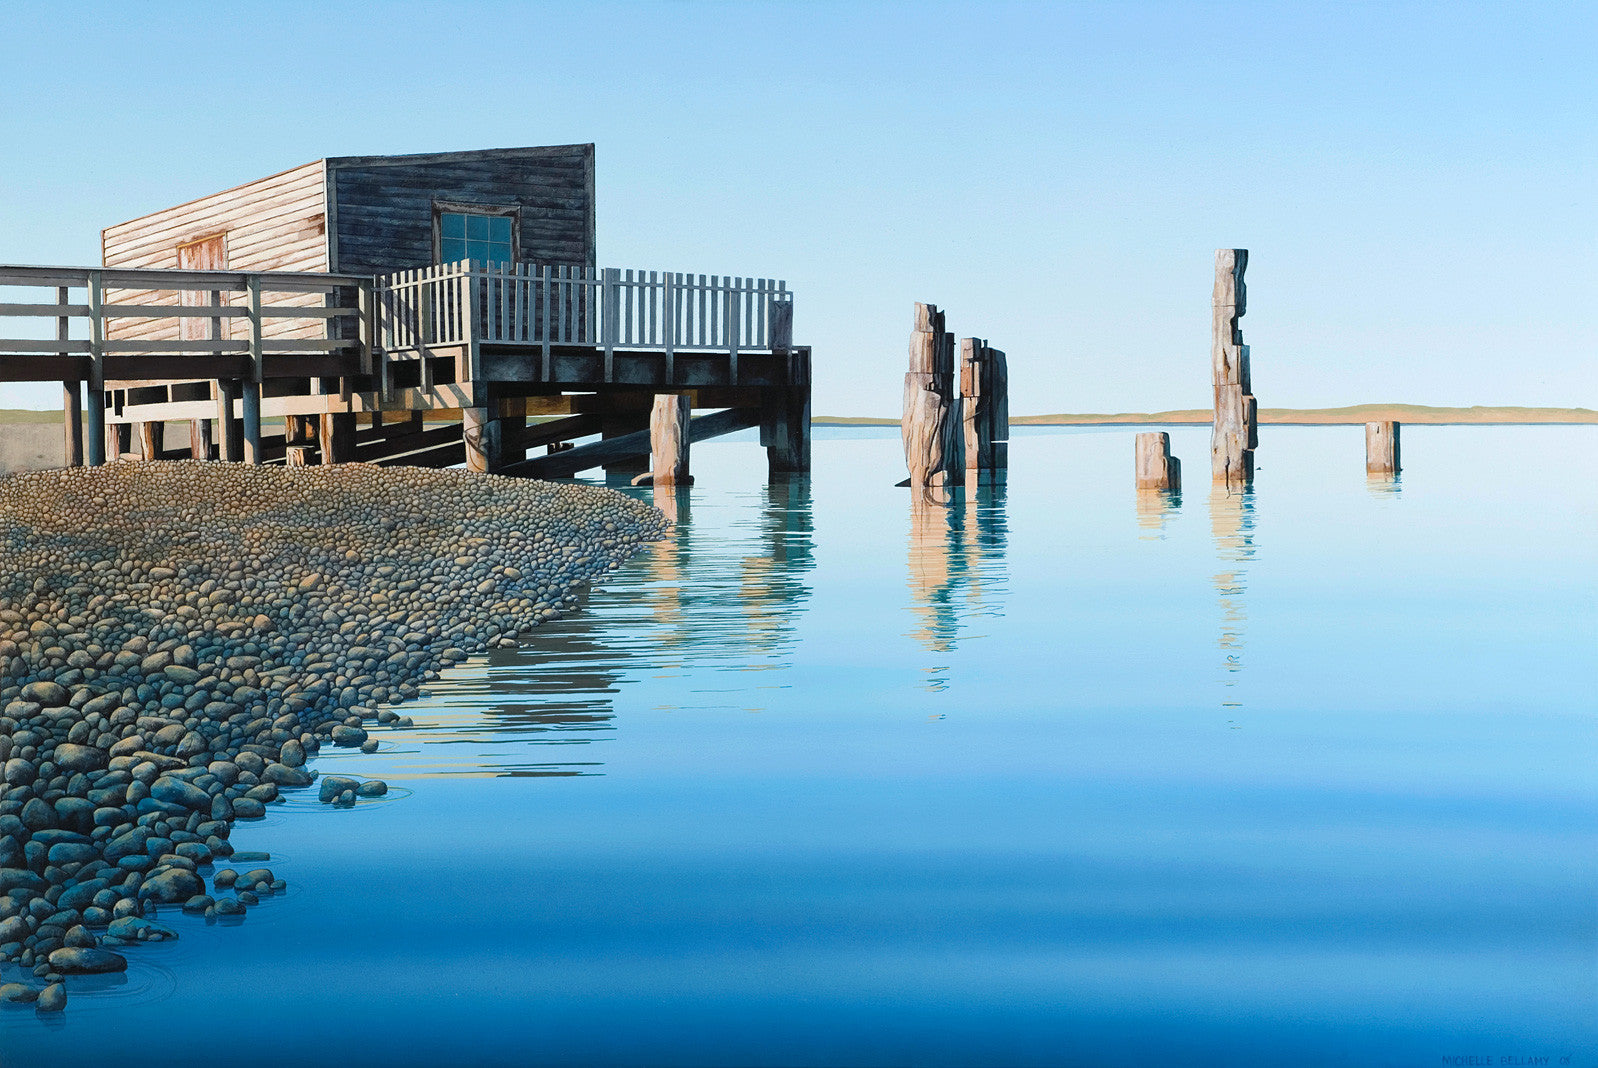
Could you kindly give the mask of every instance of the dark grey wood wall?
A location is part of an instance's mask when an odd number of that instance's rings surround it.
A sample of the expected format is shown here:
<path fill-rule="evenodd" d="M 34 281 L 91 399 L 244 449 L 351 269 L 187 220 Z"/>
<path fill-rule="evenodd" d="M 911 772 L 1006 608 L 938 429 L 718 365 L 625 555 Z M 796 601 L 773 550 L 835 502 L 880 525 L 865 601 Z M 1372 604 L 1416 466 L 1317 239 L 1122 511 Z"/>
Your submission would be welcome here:
<path fill-rule="evenodd" d="M 329 244 L 331 270 L 338 273 L 377 274 L 428 265 L 434 262 L 434 202 L 519 208 L 520 262 L 595 266 L 594 145 L 574 145 L 399 156 L 327 158 Z"/>

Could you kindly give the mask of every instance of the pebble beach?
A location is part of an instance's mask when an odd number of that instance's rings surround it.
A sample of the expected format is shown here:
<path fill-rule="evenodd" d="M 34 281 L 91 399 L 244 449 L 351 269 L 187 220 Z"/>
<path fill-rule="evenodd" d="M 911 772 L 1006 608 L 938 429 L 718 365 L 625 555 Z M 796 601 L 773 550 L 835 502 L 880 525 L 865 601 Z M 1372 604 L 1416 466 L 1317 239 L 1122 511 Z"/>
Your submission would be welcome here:
<path fill-rule="evenodd" d="M 284 886 L 261 857 L 235 853 L 228 840 L 236 821 L 260 818 L 289 791 L 306 790 L 325 804 L 354 805 L 387 792 L 381 780 L 317 775 L 313 759 L 325 745 L 374 751 L 384 733 L 410 725 L 396 708 L 443 669 L 563 614 L 582 587 L 603 577 L 670 525 L 649 505 L 603 489 L 444 471 L 350 465 L 293 469 L 181 462 L 132 463 L 31 473 L 0 480 L 0 959 L 19 967 L 22 978 L 0 984 L 0 1002 L 32 1002 L 42 1014 L 66 1008 L 66 975 L 120 972 L 141 943 L 177 937 L 154 914 L 167 905 L 210 917 L 238 916 Z"/>

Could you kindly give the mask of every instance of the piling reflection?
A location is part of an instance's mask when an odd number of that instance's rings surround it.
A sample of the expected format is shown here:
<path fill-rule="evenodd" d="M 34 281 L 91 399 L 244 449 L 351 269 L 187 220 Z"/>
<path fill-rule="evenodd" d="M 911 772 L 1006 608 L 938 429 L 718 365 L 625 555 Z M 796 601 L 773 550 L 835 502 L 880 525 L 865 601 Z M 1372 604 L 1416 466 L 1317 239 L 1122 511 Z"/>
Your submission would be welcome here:
<path fill-rule="evenodd" d="M 1367 491 L 1371 497 L 1382 499 L 1389 499 L 1398 497 L 1402 492 L 1401 472 L 1381 472 L 1367 471 Z"/>
<path fill-rule="evenodd" d="M 1140 529 L 1139 537 L 1143 540 L 1164 540 L 1166 523 L 1179 512 L 1181 505 L 1181 494 L 1179 490 L 1140 489 L 1135 491 L 1137 523 Z"/>
<path fill-rule="evenodd" d="M 1006 588 L 1005 553 L 1007 534 L 1005 484 L 997 481 L 976 486 L 952 487 L 948 506 L 930 503 L 912 493 L 907 557 L 910 609 L 919 623 L 911 635 L 936 657 L 926 669 L 926 689 L 939 692 L 948 688 L 953 653 L 962 637 L 971 637 L 976 620 L 1001 615 Z"/>
<path fill-rule="evenodd" d="M 582 594 L 574 612 L 540 627 L 515 648 L 498 649 L 458 667 L 430 686 L 431 697 L 405 710 L 418 723 L 404 741 L 422 743 L 391 779 L 441 775 L 562 776 L 602 774 L 601 751 L 590 745 L 614 734 L 617 697 L 641 683 L 663 699 L 651 707 L 666 712 L 693 701 L 715 702 L 722 691 L 684 689 L 697 669 L 770 671 L 786 668 L 797 640 L 795 626 L 811 595 L 809 576 L 814 567 L 812 507 L 809 478 L 794 475 L 746 495 L 719 494 L 703 528 L 695 528 L 691 488 L 626 489 L 652 502 L 676 524 L 670 537 L 649 546 L 594 592 Z"/>
<path fill-rule="evenodd" d="M 1221 567 L 1212 579 L 1221 612 L 1220 636 L 1217 643 L 1222 659 L 1223 685 L 1227 690 L 1222 707 L 1232 711 L 1242 706 L 1235 689 L 1243 669 L 1247 620 L 1246 597 L 1249 566 L 1255 555 L 1255 504 L 1252 487 L 1240 489 L 1217 485 L 1212 490 L 1209 500 L 1212 537 Z"/>

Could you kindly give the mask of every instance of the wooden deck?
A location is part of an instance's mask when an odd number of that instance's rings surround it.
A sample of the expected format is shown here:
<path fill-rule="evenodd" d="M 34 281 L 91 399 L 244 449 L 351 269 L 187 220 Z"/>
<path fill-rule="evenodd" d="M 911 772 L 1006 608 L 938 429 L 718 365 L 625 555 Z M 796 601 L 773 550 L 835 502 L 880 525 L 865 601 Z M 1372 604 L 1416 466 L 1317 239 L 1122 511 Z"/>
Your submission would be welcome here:
<path fill-rule="evenodd" d="M 464 262 L 376 277 L 300 272 L 189 271 L 0 266 L 0 381 L 61 381 L 69 428 L 68 457 L 92 464 L 135 454 L 149 458 L 186 454 L 247 462 L 466 463 L 475 469 L 520 474 L 572 474 L 592 466 L 628 467 L 648 458 L 648 420 L 655 395 L 687 394 L 694 409 L 719 411 L 694 420 L 689 440 L 759 426 L 774 472 L 809 468 L 810 350 L 792 342 L 792 295 L 777 280 L 570 267 L 494 267 Z M 160 427 L 173 421 L 191 423 L 186 448 L 169 448 Z M 86 398 L 88 430 L 83 440 L 70 440 Z M 263 432 L 262 421 L 280 418 L 283 432 Z M 597 434 L 601 441 L 572 448 L 570 442 Z"/>

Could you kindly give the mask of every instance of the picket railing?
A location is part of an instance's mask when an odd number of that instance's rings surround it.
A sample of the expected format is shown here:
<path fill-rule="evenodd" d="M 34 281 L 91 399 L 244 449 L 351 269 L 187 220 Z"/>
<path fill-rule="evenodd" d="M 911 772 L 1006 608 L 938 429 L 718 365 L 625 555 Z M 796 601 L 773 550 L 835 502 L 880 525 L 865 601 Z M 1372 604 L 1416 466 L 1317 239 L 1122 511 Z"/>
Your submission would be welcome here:
<path fill-rule="evenodd" d="M 390 274 L 377 280 L 378 346 L 389 356 L 409 359 L 431 347 L 481 343 L 521 345 L 542 349 L 547 376 L 551 351 L 558 346 L 579 346 L 604 351 L 608 374 L 614 350 L 658 350 L 670 357 L 677 352 L 727 353 L 735 362 L 740 351 L 790 348 L 792 295 L 782 280 L 546 265 L 491 266 L 470 260 Z"/>
<path fill-rule="evenodd" d="M 0 289 L 7 295 L 17 289 L 30 296 L 28 302 L 0 302 L 0 354 L 6 355 L 0 381 L 75 380 L 100 384 L 110 379 L 183 378 L 183 368 L 173 358 L 195 360 L 195 378 L 213 377 L 215 369 L 199 362 L 208 357 L 244 357 L 239 376 L 258 382 L 272 369 L 267 358 L 355 352 L 360 356 L 362 373 L 370 373 L 369 311 L 373 282 L 367 277 L 294 272 L 242 272 L 0 265 Z M 291 375 L 304 376 L 304 368 L 296 364 Z M 146 373 L 140 365 L 161 369 Z"/>

